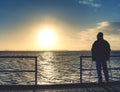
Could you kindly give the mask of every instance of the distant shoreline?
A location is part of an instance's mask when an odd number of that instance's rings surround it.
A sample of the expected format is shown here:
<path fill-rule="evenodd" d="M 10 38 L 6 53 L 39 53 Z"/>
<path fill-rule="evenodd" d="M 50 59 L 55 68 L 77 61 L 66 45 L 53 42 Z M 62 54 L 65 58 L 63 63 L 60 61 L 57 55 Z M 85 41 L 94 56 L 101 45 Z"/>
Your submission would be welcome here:
<path fill-rule="evenodd" d="M 90 50 L 38 50 L 40 51 L 34 50 L 0 50 L 0 54 L 2 52 L 90 52 Z M 120 52 L 120 50 L 112 50 L 112 52 Z"/>

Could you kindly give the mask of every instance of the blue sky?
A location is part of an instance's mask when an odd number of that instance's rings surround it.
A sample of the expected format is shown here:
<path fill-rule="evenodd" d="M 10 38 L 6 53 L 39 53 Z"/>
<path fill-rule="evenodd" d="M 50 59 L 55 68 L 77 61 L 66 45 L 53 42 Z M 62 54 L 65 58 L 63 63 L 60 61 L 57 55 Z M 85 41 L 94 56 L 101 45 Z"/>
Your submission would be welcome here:
<path fill-rule="evenodd" d="M 120 44 L 119 40 L 120 34 L 120 0 L 67 0 L 0 0 L 0 44 L 1 42 L 0 50 L 43 50 L 43 47 L 39 46 L 37 40 L 36 36 L 37 38 L 38 29 L 42 27 L 44 25 L 52 27 L 55 31 L 55 32 L 58 37 L 58 39 L 54 48 L 49 48 L 52 50 L 89 50 L 91 49 L 91 45 L 96 38 L 96 34 L 100 31 L 102 31 L 105 35 L 105 39 L 109 41 L 113 50 L 117 50 L 120 49 L 119 44 Z M 48 49 L 47 47 L 46 50 Z"/>

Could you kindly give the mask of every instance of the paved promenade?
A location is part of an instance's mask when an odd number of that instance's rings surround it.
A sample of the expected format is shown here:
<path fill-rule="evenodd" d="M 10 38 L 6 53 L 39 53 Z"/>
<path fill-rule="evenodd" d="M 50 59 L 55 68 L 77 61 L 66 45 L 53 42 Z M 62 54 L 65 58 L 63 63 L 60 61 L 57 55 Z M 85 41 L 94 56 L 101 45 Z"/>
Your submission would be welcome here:
<path fill-rule="evenodd" d="M 106 84 L 108 83 L 99 84 L 95 83 L 81 84 L 68 84 L 52 85 L 47 86 L 49 85 L 39 85 L 35 87 L 30 85 L 24 86 L 11 86 L 7 85 L 9 86 L 2 85 L 4 86 L 0 86 L 0 92 L 120 92 L 120 82 L 112 82 L 110 83 Z"/>

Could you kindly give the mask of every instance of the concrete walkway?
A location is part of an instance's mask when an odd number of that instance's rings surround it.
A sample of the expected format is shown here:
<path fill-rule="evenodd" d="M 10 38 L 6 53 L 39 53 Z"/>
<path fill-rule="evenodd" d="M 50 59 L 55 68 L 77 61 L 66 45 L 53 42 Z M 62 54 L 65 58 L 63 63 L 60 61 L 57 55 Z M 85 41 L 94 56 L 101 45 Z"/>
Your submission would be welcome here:
<path fill-rule="evenodd" d="M 7 86 L 3 85 L 5 86 L 0 86 L 0 92 L 120 92 L 120 82 L 113 82 L 111 83 L 110 83 L 106 84 L 108 83 L 99 84 L 95 83 L 83 84 L 68 84 L 52 85 L 48 86 L 50 85 L 39 85 L 35 87 L 31 86 L 18 86 L 20 87 L 16 86 Z"/>

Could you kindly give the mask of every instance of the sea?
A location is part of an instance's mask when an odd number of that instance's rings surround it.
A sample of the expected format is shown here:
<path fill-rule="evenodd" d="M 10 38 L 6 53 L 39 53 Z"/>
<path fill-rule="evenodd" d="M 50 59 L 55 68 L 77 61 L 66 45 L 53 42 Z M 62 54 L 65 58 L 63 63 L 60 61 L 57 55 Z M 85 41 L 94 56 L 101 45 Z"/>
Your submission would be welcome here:
<path fill-rule="evenodd" d="M 37 83 L 38 85 L 55 84 L 65 84 L 76 83 L 80 83 L 80 56 L 91 56 L 91 52 L 89 51 L 0 51 L 0 56 L 37 56 Z M 0 60 L 0 85 L 34 85 L 35 83 L 35 72 L 26 72 L 27 71 L 34 71 L 35 69 L 35 59 L 33 58 L 6 58 L 1 57 Z M 96 69 L 95 62 L 92 62 L 92 60 L 93 59 L 85 57 L 87 58 L 82 58 L 82 82 L 85 83 L 93 82 L 97 82 L 97 74 Z M 114 57 L 110 57 L 110 59 L 107 63 L 109 70 L 109 75 L 110 81 L 120 81 L 120 51 L 112 51 L 111 54 L 111 56 L 116 56 Z M 103 81 L 104 79 L 104 75 L 102 72 L 103 76 Z M 23 71 L 25 71 L 24 72 L 20 72 Z"/>

